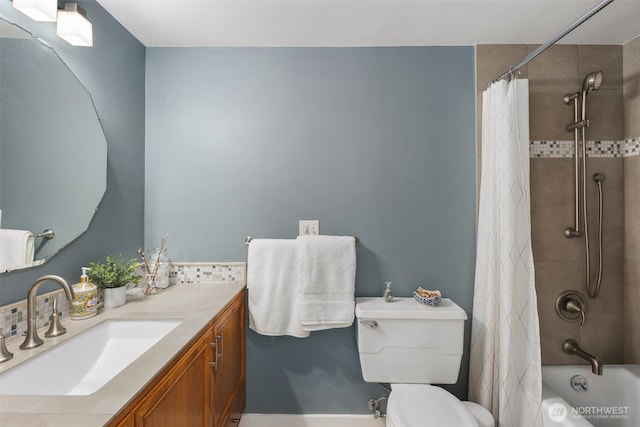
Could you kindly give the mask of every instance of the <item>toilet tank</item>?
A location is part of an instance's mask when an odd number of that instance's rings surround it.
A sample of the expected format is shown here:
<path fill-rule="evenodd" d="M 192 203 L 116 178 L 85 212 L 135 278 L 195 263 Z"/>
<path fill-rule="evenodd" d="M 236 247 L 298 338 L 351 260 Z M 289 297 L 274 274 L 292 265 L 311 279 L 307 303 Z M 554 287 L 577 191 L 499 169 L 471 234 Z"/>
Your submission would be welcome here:
<path fill-rule="evenodd" d="M 443 298 L 438 306 L 428 306 L 418 302 L 412 298 L 395 298 L 393 302 L 387 303 L 380 297 L 373 298 L 356 298 L 357 340 L 360 362 L 364 380 L 368 382 L 395 383 L 452 384 L 457 382 L 463 352 L 464 322 L 467 318 L 465 311 L 448 298 Z"/>

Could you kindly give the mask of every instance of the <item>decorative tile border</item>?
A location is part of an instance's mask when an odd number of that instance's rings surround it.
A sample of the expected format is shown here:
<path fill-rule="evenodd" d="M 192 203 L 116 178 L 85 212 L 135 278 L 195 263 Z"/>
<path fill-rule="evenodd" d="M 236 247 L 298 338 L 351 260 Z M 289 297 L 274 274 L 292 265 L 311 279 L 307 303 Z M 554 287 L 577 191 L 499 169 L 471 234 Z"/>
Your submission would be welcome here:
<path fill-rule="evenodd" d="M 212 284 L 221 283 L 238 283 L 242 284 L 246 283 L 246 262 L 210 263 L 198 263 L 180 262 L 170 264 L 169 279 L 170 284 L 184 283 L 189 284 L 208 283 Z"/>
<path fill-rule="evenodd" d="M 640 155 L 640 138 L 633 138 L 622 141 L 587 141 L 587 158 L 619 158 Z M 574 142 L 569 140 L 564 141 L 530 141 L 530 158 L 574 158 Z"/>
<path fill-rule="evenodd" d="M 246 262 L 200 263 L 177 262 L 170 263 L 169 274 L 170 284 L 184 283 L 191 284 L 197 284 L 246 283 Z M 27 299 L 0 307 L 0 327 L 8 342 L 21 338 L 27 329 Z M 58 298 L 58 309 L 62 314 L 61 319 L 69 318 L 70 306 L 66 301 L 63 289 L 59 289 L 39 295 L 36 300 L 37 322 L 37 328 L 47 327 L 52 310 L 51 306 L 54 298 Z M 98 294 L 99 302 L 98 306 L 102 306 L 103 294 L 99 289 Z"/>
<path fill-rule="evenodd" d="M 632 138 L 632 139 L 625 140 L 625 144 L 623 154 L 624 152 L 624 157 L 632 156 L 636 155 L 640 155 L 640 137 L 636 138 Z"/>
<path fill-rule="evenodd" d="M 530 141 L 530 158 L 573 158 L 574 146 L 573 141 Z"/>

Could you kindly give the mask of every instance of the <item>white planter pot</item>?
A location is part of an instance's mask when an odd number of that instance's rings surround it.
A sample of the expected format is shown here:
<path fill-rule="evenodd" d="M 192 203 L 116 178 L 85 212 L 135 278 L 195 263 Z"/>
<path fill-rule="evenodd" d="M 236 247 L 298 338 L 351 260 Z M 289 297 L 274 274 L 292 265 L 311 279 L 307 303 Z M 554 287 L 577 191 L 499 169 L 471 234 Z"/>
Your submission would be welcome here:
<path fill-rule="evenodd" d="M 104 308 L 110 308 L 117 307 L 126 304 L 126 285 L 118 288 L 104 288 Z"/>

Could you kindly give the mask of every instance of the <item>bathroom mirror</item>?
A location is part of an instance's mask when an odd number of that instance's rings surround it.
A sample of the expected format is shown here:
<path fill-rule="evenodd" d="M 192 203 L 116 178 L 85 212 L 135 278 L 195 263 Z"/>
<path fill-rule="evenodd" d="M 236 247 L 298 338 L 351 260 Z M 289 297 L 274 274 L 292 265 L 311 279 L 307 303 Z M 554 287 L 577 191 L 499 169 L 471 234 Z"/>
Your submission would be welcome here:
<path fill-rule="evenodd" d="M 106 190 L 107 168 L 107 142 L 90 94 L 52 48 L 19 27 L 0 18 L 0 226 L 3 230 L 0 251 L 0 256 L 9 261 L 1 263 L 0 273 L 41 264 L 78 237 L 88 228 L 96 209 Z M 54 238 L 35 237 L 32 241 L 34 254 L 33 259 L 27 254 L 27 261 L 17 266 L 14 255 L 23 251 L 25 245 L 15 239 L 7 240 L 5 229 L 26 231 L 36 234 L 48 229 L 53 230 Z"/>

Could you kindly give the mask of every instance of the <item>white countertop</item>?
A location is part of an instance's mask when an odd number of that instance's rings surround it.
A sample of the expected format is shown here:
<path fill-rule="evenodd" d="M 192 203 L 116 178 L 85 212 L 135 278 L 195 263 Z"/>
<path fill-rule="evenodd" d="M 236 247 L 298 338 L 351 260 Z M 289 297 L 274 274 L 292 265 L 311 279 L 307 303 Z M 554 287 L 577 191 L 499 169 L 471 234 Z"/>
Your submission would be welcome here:
<path fill-rule="evenodd" d="M 67 333 L 57 338 L 44 338 L 45 328 L 37 332 L 44 341 L 42 346 L 26 351 L 18 349 L 23 339 L 14 340 L 6 346 L 14 355 L 13 359 L 0 365 L 0 373 L 72 337 L 94 325 L 108 319 L 129 318 L 176 318 L 185 319 L 178 326 L 95 393 L 85 396 L 60 396 L 0 395 L 0 427 L 46 426 L 57 427 L 73 427 L 102 426 L 107 423 L 134 398 L 175 355 L 214 318 L 229 301 L 243 289 L 244 285 L 238 284 L 178 284 L 156 295 L 131 299 L 121 307 L 100 310 L 98 315 L 92 318 L 78 321 L 68 319 L 62 320 Z"/>

